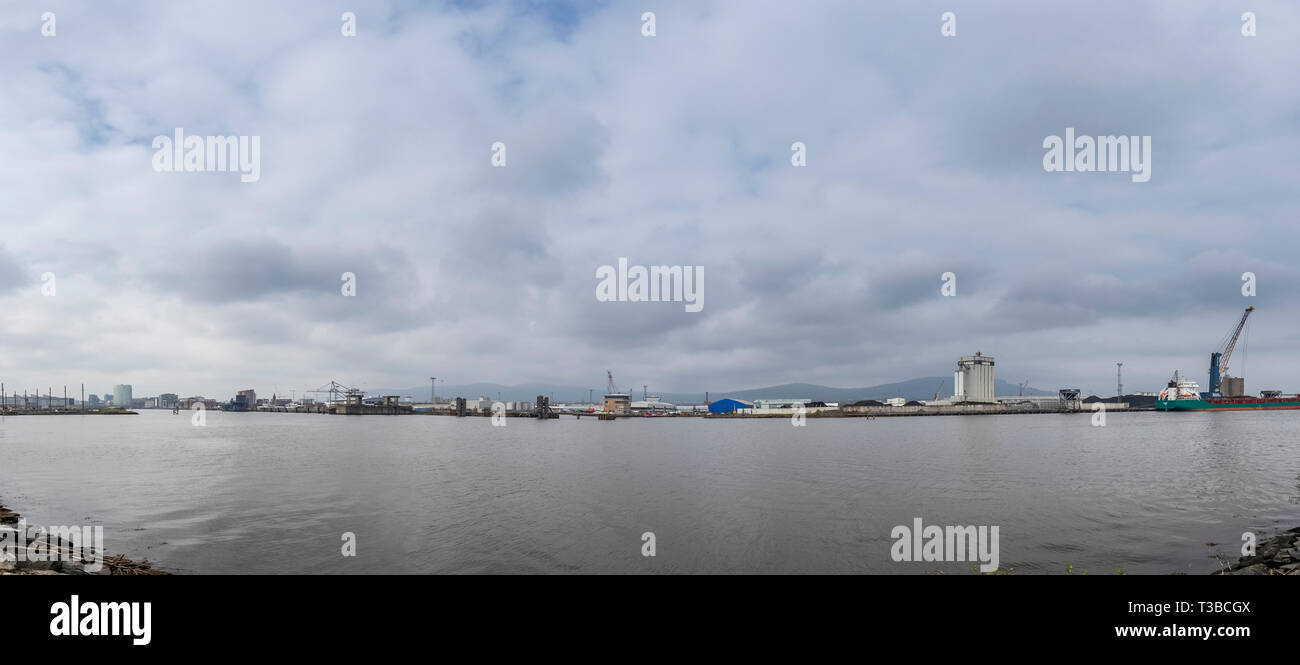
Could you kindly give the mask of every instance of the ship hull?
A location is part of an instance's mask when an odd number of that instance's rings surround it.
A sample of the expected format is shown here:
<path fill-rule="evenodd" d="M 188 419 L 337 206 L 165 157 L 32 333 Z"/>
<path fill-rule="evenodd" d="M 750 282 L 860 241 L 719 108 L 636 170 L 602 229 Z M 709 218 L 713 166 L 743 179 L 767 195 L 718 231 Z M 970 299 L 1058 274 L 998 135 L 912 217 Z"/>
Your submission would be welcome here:
<path fill-rule="evenodd" d="M 1266 398 L 1220 398 L 1198 399 L 1156 400 L 1155 409 L 1159 411 L 1223 411 L 1246 410 L 1275 410 L 1300 409 L 1300 398 L 1291 397 L 1274 399 Z"/>

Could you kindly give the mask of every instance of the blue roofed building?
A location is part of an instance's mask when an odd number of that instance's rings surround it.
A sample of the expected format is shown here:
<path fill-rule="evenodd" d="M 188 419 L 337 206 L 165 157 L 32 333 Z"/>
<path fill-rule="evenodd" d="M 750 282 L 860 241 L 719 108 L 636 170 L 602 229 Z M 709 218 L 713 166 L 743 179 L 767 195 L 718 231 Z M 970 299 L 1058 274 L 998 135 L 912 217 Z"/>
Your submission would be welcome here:
<path fill-rule="evenodd" d="M 709 413 L 714 414 L 719 414 L 734 413 L 739 410 L 748 409 L 752 409 L 754 405 L 746 401 L 729 398 L 724 398 L 719 400 L 711 402 L 708 406 Z"/>

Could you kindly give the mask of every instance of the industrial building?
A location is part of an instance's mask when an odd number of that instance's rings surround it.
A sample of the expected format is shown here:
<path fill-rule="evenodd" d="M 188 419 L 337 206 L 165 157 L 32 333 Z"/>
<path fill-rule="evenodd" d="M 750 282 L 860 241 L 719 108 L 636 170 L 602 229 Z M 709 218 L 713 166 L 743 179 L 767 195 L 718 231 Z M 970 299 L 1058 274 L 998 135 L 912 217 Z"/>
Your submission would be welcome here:
<path fill-rule="evenodd" d="M 622 393 L 607 393 L 602 400 L 600 410 L 605 413 L 624 414 L 630 413 L 631 409 L 631 404 L 630 395 Z"/>
<path fill-rule="evenodd" d="M 783 398 L 781 399 L 755 399 L 754 402 L 755 407 L 761 409 L 788 408 L 793 408 L 801 404 L 808 405 L 814 401 L 808 398 Z"/>
<path fill-rule="evenodd" d="M 631 413 L 638 414 L 644 414 L 648 413 L 653 415 L 662 414 L 675 413 L 677 409 L 675 404 L 662 401 L 659 396 L 647 396 L 642 400 L 630 402 L 629 407 Z"/>
<path fill-rule="evenodd" d="M 611 370 L 607 370 L 608 383 L 607 386 L 607 391 L 602 400 L 600 410 L 601 412 L 619 415 L 626 415 L 631 413 L 631 403 L 630 394 L 621 392 L 617 388 L 613 380 Z"/>
<path fill-rule="evenodd" d="M 994 357 L 984 356 L 978 351 L 972 356 L 964 356 L 959 359 L 957 369 L 954 373 L 954 395 L 951 401 L 955 403 L 996 403 L 994 373 Z"/>
<path fill-rule="evenodd" d="M 1240 397 L 1246 395 L 1244 385 L 1244 378 L 1240 377 L 1233 377 L 1224 375 L 1221 381 L 1221 392 L 1224 397 Z"/>
<path fill-rule="evenodd" d="M 736 413 L 745 410 L 754 408 L 754 404 L 746 401 L 729 398 L 725 398 L 711 402 L 708 406 L 709 413 L 714 414 L 721 414 Z"/>

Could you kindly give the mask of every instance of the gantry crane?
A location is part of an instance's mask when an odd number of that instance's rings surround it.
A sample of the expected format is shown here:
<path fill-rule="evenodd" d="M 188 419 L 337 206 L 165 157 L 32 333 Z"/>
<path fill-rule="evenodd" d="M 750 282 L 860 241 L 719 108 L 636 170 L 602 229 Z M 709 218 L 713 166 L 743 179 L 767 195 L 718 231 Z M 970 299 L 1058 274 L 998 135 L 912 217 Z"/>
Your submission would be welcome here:
<path fill-rule="evenodd" d="M 364 392 L 357 388 L 345 386 L 335 381 L 331 382 L 315 390 L 305 391 L 305 394 L 328 394 L 328 404 L 332 404 L 343 400 L 339 399 L 340 396 L 360 395 Z"/>

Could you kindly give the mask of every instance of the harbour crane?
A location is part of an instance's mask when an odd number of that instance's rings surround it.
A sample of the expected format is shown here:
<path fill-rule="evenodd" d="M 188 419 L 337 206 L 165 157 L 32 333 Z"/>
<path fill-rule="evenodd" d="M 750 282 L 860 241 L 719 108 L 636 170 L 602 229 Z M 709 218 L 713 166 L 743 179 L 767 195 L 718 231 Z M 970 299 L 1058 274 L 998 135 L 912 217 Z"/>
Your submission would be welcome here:
<path fill-rule="evenodd" d="M 346 386 L 335 381 L 331 382 L 315 390 L 308 391 L 304 391 L 305 394 L 328 394 L 328 404 L 332 404 L 341 401 L 340 396 L 360 395 L 364 392 L 357 388 Z"/>
<path fill-rule="evenodd" d="M 1245 310 L 1233 332 L 1222 342 L 1216 351 L 1211 353 L 1209 375 L 1209 386 L 1208 397 L 1223 397 L 1221 386 L 1221 379 L 1227 377 L 1228 365 L 1232 353 L 1241 334 L 1249 316 L 1254 310 L 1254 306 L 1248 306 Z"/>

